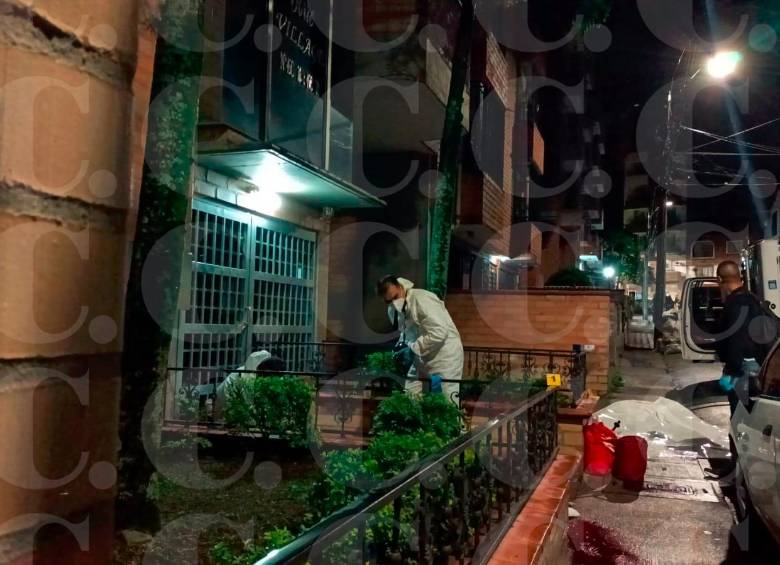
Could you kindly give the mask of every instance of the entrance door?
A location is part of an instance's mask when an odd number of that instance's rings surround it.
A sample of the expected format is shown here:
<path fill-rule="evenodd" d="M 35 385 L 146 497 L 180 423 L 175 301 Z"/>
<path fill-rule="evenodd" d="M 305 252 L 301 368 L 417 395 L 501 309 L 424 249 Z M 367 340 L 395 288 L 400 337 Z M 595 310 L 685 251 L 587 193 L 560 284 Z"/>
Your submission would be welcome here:
<path fill-rule="evenodd" d="M 682 294 L 681 345 L 683 359 L 698 361 L 713 361 L 715 357 L 715 348 L 720 328 L 720 320 L 723 310 L 723 301 L 717 279 L 713 278 L 692 278 L 685 281 Z"/>
<path fill-rule="evenodd" d="M 314 340 L 316 260 L 316 234 L 292 224 L 268 218 L 202 198 L 193 200 L 191 256 L 192 268 L 187 309 L 182 313 L 176 355 L 178 366 L 187 369 L 199 369 L 191 374 L 202 385 L 220 371 L 209 374 L 209 369 L 233 369 L 242 365 L 251 352 L 283 342 L 310 342 Z M 274 353 L 283 356 L 289 370 L 304 370 L 300 359 L 306 346 L 273 347 Z"/>

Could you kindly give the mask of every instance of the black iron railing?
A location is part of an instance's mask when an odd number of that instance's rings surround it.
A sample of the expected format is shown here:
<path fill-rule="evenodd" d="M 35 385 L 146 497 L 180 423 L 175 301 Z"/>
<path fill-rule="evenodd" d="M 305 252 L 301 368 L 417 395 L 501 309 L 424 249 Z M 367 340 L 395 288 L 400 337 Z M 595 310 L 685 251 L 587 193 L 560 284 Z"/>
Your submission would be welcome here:
<path fill-rule="evenodd" d="M 258 565 L 290 563 L 402 563 L 415 562 L 421 564 L 454 562 L 479 564 L 487 562 L 551 463 L 557 451 L 556 392 L 548 389 L 528 399 L 506 414 L 495 417 L 485 424 L 456 440 L 440 452 L 413 466 L 319 523 L 288 545 L 267 555 Z"/>
<path fill-rule="evenodd" d="M 409 377 L 373 373 L 365 369 L 357 369 L 369 353 L 388 350 L 388 346 L 367 346 L 338 342 L 275 342 L 259 346 L 285 361 L 286 371 L 254 371 L 202 368 L 169 368 L 169 384 L 165 389 L 165 423 L 177 423 L 183 420 L 179 407 L 181 391 L 188 393 L 197 392 L 201 404 L 196 417 L 197 423 L 211 427 L 222 425 L 221 412 L 224 408 L 224 398 L 217 395 L 217 388 L 231 375 L 254 374 L 258 376 L 278 375 L 302 378 L 311 383 L 316 393 L 314 405 L 315 425 L 320 427 L 320 410 L 324 405 L 343 436 L 346 424 L 352 422 L 360 409 L 361 399 L 387 397 L 394 390 L 404 389 Z M 560 390 L 574 404 L 584 393 L 587 374 L 587 360 L 585 352 L 502 348 L 483 348 L 466 346 L 464 350 L 464 369 L 462 381 L 444 379 L 442 383 L 451 400 L 463 407 L 478 403 L 492 405 L 508 394 L 515 399 L 524 397 L 546 387 L 546 374 L 561 374 L 563 384 Z M 430 381 L 422 379 L 423 389 L 430 388 Z"/>
<path fill-rule="evenodd" d="M 563 382 L 561 389 L 575 404 L 585 391 L 587 375 L 587 353 L 579 351 L 512 348 L 499 348 L 464 346 L 464 368 L 462 380 L 491 382 L 497 380 L 524 382 L 546 379 L 547 374 L 560 374 Z M 289 370 L 310 371 L 337 373 L 350 370 L 358 366 L 369 353 L 389 350 L 388 344 L 364 345 L 341 342 L 273 342 L 261 346 L 287 362 Z"/>
<path fill-rule="evenodd" d="M 362 369 L 341 372 L 261 371 L 175 368 L 168 368 L 168 385 L 164 387 L 165 425 L 180 426 L 193 424 L 213 429 L 225 429 L 225 410 L 227 406 L 230 383 L 251 376 L 257 378 L 281 376 L 303 379 L 311 385 L 314 392 L 311 410 L 315 429 L 321 432 L 337 432 L 341 438 L 346 435 L 348 423 L 354 432 L 364 434 L 368 431 L 372 414 L 371 401 L 375 404 L 391 395 L 393 391 L 404 390 L 408 382 L 421 381 L 421 392 L 439 391 L 448 395 L 449 399 L 463 409 L 468 428 L 475 413 L 475 405 L 480 405 L 476 415 L 483 420 L 506 407 L 511 402 L 519 403 L 544 387 L 518 387 L 492 381 L 442 379 L 436 382 L 430 379 L 375 373 Z M 257 435 L 264 435 L 263 430 L 257 430 Z"/>
<path fill-rule="evenodd" d="M 587 375 L 587 353 L 575 351 L 476 347 L 464 346 L 465 363 L 463 380 L 477 379 L 484 381 L 502 380 L 513 382 L 546 380 L 547 374 L 557 374 L 561 376 L 562 384 L 560 391 L 566 393 L 572 403 L 576 403 L 585 391 Z"/>

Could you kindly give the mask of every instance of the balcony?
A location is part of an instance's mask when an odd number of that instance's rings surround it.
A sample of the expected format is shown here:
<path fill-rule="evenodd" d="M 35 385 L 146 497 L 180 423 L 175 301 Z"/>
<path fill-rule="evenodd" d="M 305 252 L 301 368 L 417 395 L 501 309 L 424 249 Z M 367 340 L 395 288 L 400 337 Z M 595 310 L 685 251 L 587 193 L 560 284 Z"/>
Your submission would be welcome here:
<path fill-rule="evenodd" d="M 364 151 L 370 153 L 410 152 L 432 152 L 431 143 L 440 139 L 444 121 L 444 109 L 448 98 L 451 74 L 451 62 L 460 11 L 458 2 L 451 0 L 436 0 L 423 5 L 409 0 L 386 2 L 375 0 L 363 0 L 363 17 L 368 35 L 375 41 L 396 43 L 395 48 L 356 54 L 355 75 L 361 77 L 354 97 L 360 106 L 361 119 L 355 121 L 356 138 L 362 139 Z M 429 23 L 445 29 L 444 37 L 411 33 L 408 30 L 423 29 Z M 470 99 L 466 92 L 463 107 L 463 127 L 468 131 Z"/>

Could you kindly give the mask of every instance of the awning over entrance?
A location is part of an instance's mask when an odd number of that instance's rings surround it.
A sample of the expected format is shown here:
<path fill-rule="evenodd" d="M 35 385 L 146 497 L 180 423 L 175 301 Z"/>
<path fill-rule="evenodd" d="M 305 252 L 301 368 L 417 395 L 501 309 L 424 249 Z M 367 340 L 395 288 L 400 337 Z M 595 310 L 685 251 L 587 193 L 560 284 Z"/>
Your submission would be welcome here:
<path fill-rule="evenodd" d="M 206 152 L 199 155 L 198 160 L 201 165 L 234 177 L 245 179 L 260 187 L 317 207 L 348 208 L 363 208 L 384 206 L 385 202 L 362 189 L 335 176 L 273 145 L 260 145 L 231 151 Z"/>

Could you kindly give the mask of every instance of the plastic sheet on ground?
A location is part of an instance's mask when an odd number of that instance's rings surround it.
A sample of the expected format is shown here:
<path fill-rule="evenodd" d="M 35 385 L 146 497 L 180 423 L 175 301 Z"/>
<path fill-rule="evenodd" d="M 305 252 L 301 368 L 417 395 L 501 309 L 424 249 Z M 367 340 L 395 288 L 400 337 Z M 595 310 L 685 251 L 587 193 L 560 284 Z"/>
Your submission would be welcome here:
<path fill-rule="evenodd" d="M 728 448 L 728 430 L 714 426 L 704 421 L 683 405 L 667 398 L 660 397 L 654 401 L 625 400 L 616 402 L 595 413 L 593 417 L 611 429 L 618 420 L 621 425 L 614 431 L 618 436 L 635 435 L 643 437 L 649 442 L 649 457 L 664 457 L 663 453 L 669 449 L 692 448 L 697 451 L 708 446 L 719 446 Z"/>

